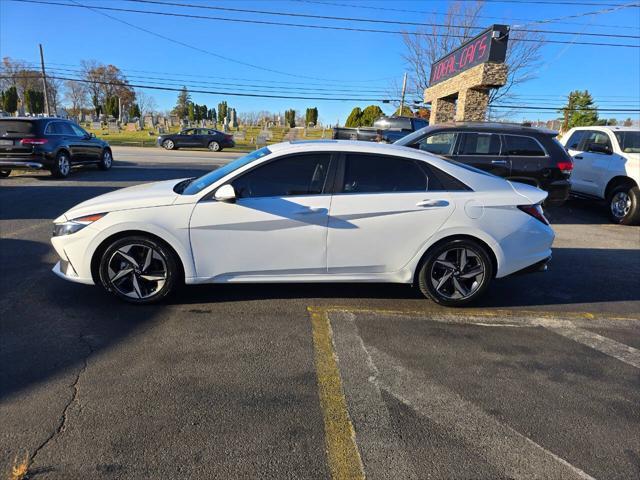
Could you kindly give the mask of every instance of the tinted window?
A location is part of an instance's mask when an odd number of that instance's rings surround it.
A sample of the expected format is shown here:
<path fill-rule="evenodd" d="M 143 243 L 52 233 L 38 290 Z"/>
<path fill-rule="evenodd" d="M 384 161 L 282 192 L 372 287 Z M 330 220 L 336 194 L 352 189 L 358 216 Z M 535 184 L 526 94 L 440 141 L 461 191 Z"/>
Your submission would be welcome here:
<path fill-rule="evenodd" d="M 487 133 L 464 133 L 460 148 L 458 154 L 461 155 L 500 155 L 500 140 L 498 135 Z"/>
<path fill-rule="evenodd" d="M 427 174 L 419 167 L 416 161 L 394 157 L 371 155 L 357 155 L 347 155 L 343 188 L 344 193 L 400 192 L 413 191 L 427 191 Z"/>
<path fill-rule="evenodd" d="M 423 128 L 427 126 L 427 124 L 426 120 L 416 119 L 414 119 L 414 129 L 417 130 Z"/>
<path fill-rule="evenodd" d="M 438 132 L 440 133 L 435 133 L 426 137 L 413 146 L 421 150 L 440 155 L 449 155 L 452 151 L 458 135 L 456 132 Z"/>
<path fill-rule="evenodd" d="M 416 162 L 425 173 L 428 179 L 428 191 L 467 191 L 471 189 L 463 183 L 452 176 L 425 162 Z"/>
<path fill-rule="evenodd" d="M 585 133 L 586 132 L 582 130 L 578 130 L 573 133 L 569 139 L 566 144 L 566 148 L 574 150 L 578 150 L 579 146 L 580 145 Z"/>
<path fill-rule="evenodd" d="M 618 131 L 614 133 L 618 140 L 621 150 L 626 153 L 640 153 L 640 131 Z"/>
<path fill-rule="evenodd" d="M 304 195 L 313 195 L 322 193 L 330 162 L 330 154 L 313 154 L 292 156 L 271 162 L 257 168 L 235 179 L 232 183 L 238 197 L 242 198 L 261 197 L 274 197 Z"/>
<path fill-rule="evenodd" d="M 0 136 L 19 135 L 29 135 L 33 133 L 34 129 L 32 122 L 26 121 L 0 120 Z"/>
<path fill-rule="evenodd" d="M 586 131 L 586 133 L 583 146 L 582 147 L 583 150 L 587 150 L 590 144 L 596 144 L 609 147 L 611 150 L 611 144 L 608 136 L 606 133 L 597 131 Z"/>
<path fill-rule="evenodd" d="M 70 126 L 66 123 L 57 121 L 58 122 L 50 122 L 47 126 L 45 134 L 64 135 L 76 135 Z"/>
<path fill-rule="evenodd" d="M 512 156 L 545 156 L 545 152 L 541 147 L 536 140 L 530 137 L 509 135 L 505 135 L 505 142 L 506 154 Z"/>
<path fill-rule="evenodd" d="M 71 128 L 76 136 L 83 137 L 88 136 L 87 132 L 85 131 L 80 127 L 74 124 L 64 124 Z"/>

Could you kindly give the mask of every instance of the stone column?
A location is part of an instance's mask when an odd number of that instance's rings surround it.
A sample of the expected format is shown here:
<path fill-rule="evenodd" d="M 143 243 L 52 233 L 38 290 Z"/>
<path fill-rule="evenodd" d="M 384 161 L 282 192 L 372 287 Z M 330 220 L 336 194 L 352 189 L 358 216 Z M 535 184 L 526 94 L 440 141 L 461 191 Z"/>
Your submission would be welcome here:
<path fill-rule="evenodd" d="M 488 107 L 489 93 L 489 89 L 476 89 L 470 88 L 459 91 L 458 102 L 455 117 L 455 121 L 462 121 L 481 122 L 485 120 L 485 115 Z"/>
<path fill-rule="evenodd" d="M 444 123 L 453 121 L 456 113 L 456 101 L 455 97 L 445 97 L 443 98 L 438 98 L 432 101 L 432 107 L 430 117 L 430 125 L 441 123 Z"/>

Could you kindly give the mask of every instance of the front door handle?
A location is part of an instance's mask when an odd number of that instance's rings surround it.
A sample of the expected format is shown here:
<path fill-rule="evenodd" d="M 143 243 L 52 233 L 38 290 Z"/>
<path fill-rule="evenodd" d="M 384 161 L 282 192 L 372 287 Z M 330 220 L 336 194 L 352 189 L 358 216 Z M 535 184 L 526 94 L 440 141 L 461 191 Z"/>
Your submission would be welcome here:
<path fill-rule="evenodd" d="M 428 208 L 429 207 L 444 207 L 449 205 L 449 202 L 445 200 L 438 200 L 426 199 L 428 200 L 424 200 L 417 203 L 416 206 Z"/>
<path fill-rule="evenodd" d="M 507 161 L 505 160 L 492 160 L 491 162 L 492 164 L 501 165 L 506 165 L 507 163 Z"/>

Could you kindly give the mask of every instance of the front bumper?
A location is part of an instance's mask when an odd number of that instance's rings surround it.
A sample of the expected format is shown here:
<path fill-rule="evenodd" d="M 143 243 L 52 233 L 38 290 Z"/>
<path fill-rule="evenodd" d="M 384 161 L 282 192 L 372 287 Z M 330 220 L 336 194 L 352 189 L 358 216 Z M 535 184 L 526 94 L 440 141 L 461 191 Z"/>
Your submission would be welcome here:
<path fill-rule="evenodd" d="M 73 266 L 68 260 L 61 260 L 56 263 L 52 269 L 52 272 L 61 278 L 70 281 L 87 285 L 93 285 L 95 284 L 92 278 L 83 278 L 78 275 Z"/>

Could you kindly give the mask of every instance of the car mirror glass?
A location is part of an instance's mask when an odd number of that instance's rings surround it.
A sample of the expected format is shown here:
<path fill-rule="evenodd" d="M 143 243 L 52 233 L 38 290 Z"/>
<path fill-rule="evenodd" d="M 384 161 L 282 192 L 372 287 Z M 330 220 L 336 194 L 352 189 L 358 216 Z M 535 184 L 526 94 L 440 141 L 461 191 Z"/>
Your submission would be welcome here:
<path fill-rule="evenodd" d="M 216 190 L 214 197 L 217 201 L 231 203 L 235 202 L 236 198 L 236 194 L 233 186 L 229 184 L 225 184 Z"/>

